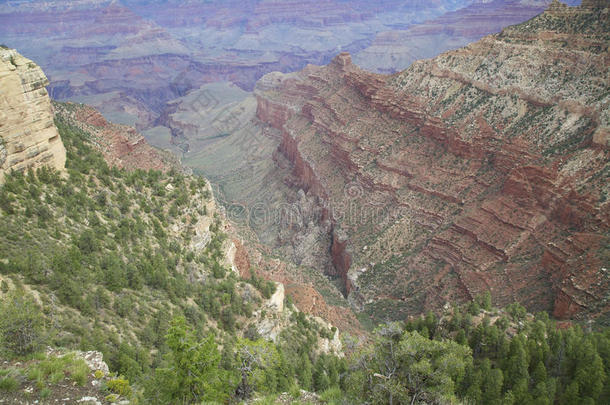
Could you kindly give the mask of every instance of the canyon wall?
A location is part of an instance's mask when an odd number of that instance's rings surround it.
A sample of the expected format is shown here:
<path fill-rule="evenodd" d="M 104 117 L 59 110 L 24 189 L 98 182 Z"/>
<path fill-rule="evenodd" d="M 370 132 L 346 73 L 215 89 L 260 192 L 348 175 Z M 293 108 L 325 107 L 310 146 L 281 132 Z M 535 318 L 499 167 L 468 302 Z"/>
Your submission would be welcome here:
<path fill-rule="evenodd" d="M 498 32 L 509 25 L 520 23 L 541 13 L 551 1 L 513 0 L 494 0 L 492 1 L 477 1 L 463 8 L 446 13 L 438 17 L 412 26 L 403 30 L 397 29 L 381 32 L 377 35 L 370 45 L 354 55 L 354 62 L 361 68 L 381 73 L 393 73 L 404 69 L 417 60 L 436 56 L 443 52 L 461 47 L 478 40 L 489 34 Z"/>
<path fill-rule="evenodd" d="M 607 78 L 609 25 L 607 4 L 589 0 L 575 9 L 554 1 L 543 14 L 459 50 L 448 52 L 434 59 L 415 62 L 408 70 L 389 76 L 365 72 L 352 64 L 350 54 L 342 53 L 326 67 L 309 66 L 297 74 L 273 77 L 257 90 L 259 120 L 280 133 L 279 151 L 290 163 L 295 180 L 291 184 L 317 199 L 331 222 L 331 243 L 327 249 L 334 268 L 327 272 L 341 276 L 352 305 L 378 319 L 396 318 L 444 306 L 447 302 L 468 300 L 488 290 L 498 306 L 520 301 L 531 310 L 546 310 L 561 318 L 587 317 L 607 321 L 610 312 L 609 235 L 609 91 Z"/>
<path fill-rule="evenodd" d="M 66 158 L 66 151 L 53 122 L 53 114 L 50 100 L 45 87 L 48 83 L 46 76 L 38 66 L 15 51 L 7 48 L 0 48 L 0 185 L 9 171 L 24 171 L 31 168 L 35 169 L 45 165 L 63 171 Z"/>

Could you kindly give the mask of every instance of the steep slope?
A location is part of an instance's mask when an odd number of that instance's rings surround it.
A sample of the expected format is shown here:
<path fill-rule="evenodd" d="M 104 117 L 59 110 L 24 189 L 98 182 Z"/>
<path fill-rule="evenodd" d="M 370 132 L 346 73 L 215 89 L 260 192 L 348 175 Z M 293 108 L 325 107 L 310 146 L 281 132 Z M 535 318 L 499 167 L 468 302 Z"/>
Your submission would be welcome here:
<path fill-rule="evenodd" d="M 59 172 L 51 159 L 30 164 L 6 174 L 0 190 L 0 396 L 11 402 L 24 403 L 91 396 L 86 401 L 116 403 L 119 395 L 154 403 L 160 395 L 179 398 L 174 387 L 149 381 L 164 378 L 166 369 L 177 356 L 167 336 L 173 329 L 185 334 L 199 348 L 204 340 L 216 355 L 218 373 L 223 375 L 221 398 L 248 398 L 254 389 L 270 393 L 283 392 L 296 383 L 311 386 L 311 375 L 301 383 L 293 365 L 319 363 L 322 368 L 338 363 L 342 348 L 338 329 L 322 319 L 304 313 L 285 299 L 285 286 L 256 276 L 220 206 L 215 201 L 210 184 L 205 179 L 185 173 L 176 159 L 148 145 L 133 128 L 109 123 L 94 109 L 82 105 L 54 103 L 55 117 L 45 91 L 38 89 L 38 98 L 33 98 L 33 106 L 21 102 L 22 120 L 15 118 L 12 103 L 1 114 L 12 114 L 10 123 L 19 123 L 20 132 L 11 138 L 15 143 L 26 139 L 41 123 L 26 113 L 42 105 L 46 107 L 39 115 L 55 133 L 67 166 Z M 264 363 L 267 384 L 261 387 L 240 367 L 239 356 L 260 346 L 273 355 L 273 363 Z M 100 351 L 111 370 L 123 376 L 99 375 L 74 356 L 57 359 L 57 353 L 75 349 Z M 28 61 L 28 71 L 34 79 L 44 78 L 39 67 Z M 18 69 L 23 60 L 16 55 L 10 63 Z M 248 372 L 262 369 L 264 365 L 253 365 Z M 26 90 L 32 84 L 22 79 Z M 42 352 L 50 346 L 50 354 Z"/>
<path fill-rule="evenodd" d="M 499 306 L 519 300 L 532 310 L 548 310 L 559 318 L 608 316 L 610 279 L 607 269 L 610 243 L 608 229 L 609 91 L 607 77 L 609 32 L 608 11 L 604 1 L 588 1 L 574 9 L 556 2 L 538 17 L 456 51 L 449 52 L 431 60 L 417 62 L 404 72 L 391 76 L 368 74 L 352 64 L 349 54 L 340 54 L 328 67 L 308 67 L 298 74 L 266 77 L 259 88 L 257 117 L 280 135 L 279 152 L 289 160 L 297 183 L 292 183 L 321 201 L 321 207 L 333 225 L 331 253 L 335 274 L 342 277 L 353 304 L 375 316 L 396 318 L 428 308 L 439 308 L 448 301 L 467 300 L 489 289 Z"/>
<path fill-rule="evenodd" d="M 48 166 L 22 173 L 10 173 L 0 191 L 0 302 L 2 315 L 0 325 L 0 357 L 30 353 L 6 350 L 6 328 L 5 307 L 17 312 L 26 307 L 35 321 L 47 327 L 25 331 L 33 335 L 30 351 L 44 346 L 101 351 L 112 371 L 122 374 L 142 389 L 134 395 L 153 395 L 166 387 L 154 385 L 142 388 L 169 358 L 165 337 L 172 318 L 185 317 L 199 339 L 204 335 L 215 336 L 224 347 L 223 358 L 238 356 L 233 351 L 236 345 L 264 344 L 285 361 L 295 362 L 299 355 L 294 348 L 306 349 L 311 362 L 341 352 L 338 330 L 323 320 L 304 314 L 291 304 L 284 304 L 284 286 L 255 277 L 241 277 L 248 267 L 247 259 L 239 258 L 232 230 L 214 199 L 210 185 L 205 179 L 184 174 L 174 163 L 164 161 L 163 154 L 140 142 L 137 150 L 146 152 L 143 167 L 155 163 L 156 170 L 131 166 L 133 156 L 119 153 L 107 146 L 134 137 L 133 129 L 102 122 L 106 128 L 78 119 L 100 115 L 89 107 L 57 104 L 55 122 L 67 150 L 67 175 L 63 176 Z M 64 373 L 37 381 L 29 371 L 20 377 L 18 364 L 4 362 L 2 378 L 15 374 L 29 391 L 30 398 L 43 400 L 50 395 L 79 395 L 87 390 L 62 388 Z M 222 382 L 227 395 L 237 395 L 237 367 L 229 360 L 224 366 L 232 375 Z M 283 375 L 283 391 L 297 378 L 293 371 Z M 127 394 L 104 387 L 107 393 Z M 93 134 L 83 130 L 94 127 Z M 19 393 L 9 398 L 22 398 Z"/>
<path fill-rule="evenodd" d="M 29 168 L 35 169 L 44 165 L 63 171 L 66 158 L 66 153 L 58 133 L 53 124 L 53 117 L 51 105 L 45 86 L 48 85 L 48 80 L 40 68 L 14 50 L 0 47 L 0 184 L 2 184 L 6 174 L 12 170 L 23 171 Z"/>

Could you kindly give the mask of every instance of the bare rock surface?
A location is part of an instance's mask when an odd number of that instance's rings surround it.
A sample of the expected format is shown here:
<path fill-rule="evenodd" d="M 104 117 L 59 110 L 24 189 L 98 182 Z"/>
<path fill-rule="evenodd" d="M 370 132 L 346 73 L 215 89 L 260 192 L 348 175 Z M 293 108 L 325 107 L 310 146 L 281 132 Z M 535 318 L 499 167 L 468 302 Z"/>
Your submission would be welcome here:
<path fill-rule="evenodd" d="M 0 184 L 6 174 L 12 170 L 23 171 L 30 168 L 35 169 L 44 165 L 62 171 L 65 165 L 66 155 L 65 148 L 53 123 L 53 114 L 50 100 L 45 87 L 48 83 L 46 76 L 38 66 L 12 49 L 0 48 Z"/>
<path fill-rule="evenodd" d="M 476 1 L 465 7 L 454 11 L 450 11 L 436 18 L 412 25 L 406 29 L 395 29 L 378 33 L 370 45 L 361 51 L 354 54 L 354 62 L 363 69 L 381 73 L 393 73 L 404 69 L 417 60 L 434 57 L 443 52 L 461 47 L 478 40 L 487 35 L 499 32 L 505 27 L 522 22 L 542 12 L 550 4 L 552 0 L 499 0 L 485 1 Z M 571 5 L 576 5 L 579 1 L 571 1 Z"/>

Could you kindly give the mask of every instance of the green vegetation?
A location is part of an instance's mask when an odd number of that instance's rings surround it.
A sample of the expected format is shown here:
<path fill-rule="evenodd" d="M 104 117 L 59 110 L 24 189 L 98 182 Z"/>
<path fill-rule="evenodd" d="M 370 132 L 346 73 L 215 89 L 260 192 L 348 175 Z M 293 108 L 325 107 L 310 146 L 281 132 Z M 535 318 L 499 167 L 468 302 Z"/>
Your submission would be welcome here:
<path fill-rule="evenodd" d="M 89 368 L 83 359 L 78 358 L 73 354 L 69 354 L 59 357 L 51 356 L 27 368 L 27 378 L 32 381 L 35 381 L 38 387 L 43 387 L 48 383 L 57 383 L 65 378 L 81 386 L 86 384 L 89 372 Z"/>
<path fill-rule="evenodd" d="M 456 402 L 456 388 L 471 360 L 469 348 L 449 340 L 437 341 L 429 339 L 416 332 L 403 331 L 399 324 L 390 324 L 377 330 L 374 343 L 356 355 L 352 363 L 353 367 L 345 383 L 349 393 L 354 398 L 369 398 L 372 403 L 451 403 Z"/>
<path fill-rule="evenodd" d="M 168 172 L 135 170 L 131 172 L 108 166 L 102 156 L 91 146 L 90 135 L 57 116 L 56 123 L 67 151 L 66 176 L 49 169 L 9 174 L 0 190 L 0 355 L 6 359 L 27 359 L 48 346 L 72 349 L 101 351 L 115 376 L 104 386 L 110 398 L 133 396 L 152 403 L 215 401 L 250 397 L 254 392 L 270 394 L 285 392 L 295 385 L 314 389 L 313 372 L 317 362 L 319 386 L 328 386 L 323 375 L 332 366 L 335 386 L 338 382 L 338 360 L 329 360 L 315 351 L 319 337 L 331 337 L 331 333 L 301 314 L 295 314 L 276 345 L 262 340 L 251 323 L 253 314 L 275 291 L 275 284 L 257 277 L 242 280 L 224 265 L 225 236 L 221 217 L 209 211 L 211 194 L 205 179 L 183 175 L 175 169 Z M 87 375 L 80 366 L 52 366 L 42 362 L 27 373 L 42 391 L 70 375 L 75 384 L 82 384 Z M 210 222 L 210 238 L 204 248 L 191 247 L 198 243 L 195 227 L 199 221 Z M 11 373 L 2 384 L 7 390 L 14 386 Z"/>
<path fill-rule="evenodd" d="M 432 314 L 393 327 L 399 331 L 387 338 L 382 332 L 383 341 L 387 345 L 392 336 L 401 344 L 403 340 L 409 340 L 412 346 L 424 336 L 429 343 L 421 346 L 430 350 L 441 343 L 447 346 L 441 351 L 444 356 L 452 356 L 440 364 L 447 366 L 452 364 L 456 367 L 445 373 L 453 382 L 454 386 L 434 387 L 431 391 L 436 395 L 445 391 L 445 400 L 455 395 L 462 400 L 472 403 L 515 403 L 538 404 L 608 403 L 610 392 L 606 383 L 610 369 L 610 328 L 600 332 L 585 332 L 578 326 L 561 329 L 544 312 L 534 317 L 528 315 L 523 307 L 517 304 L 512 305 L 505 311 L 491 310 L 489 297 L 481 297 L 466 308 L 456 309 L 449 315 L 439 318 Z M 435 362 L 430 360 L 426 369 L 433 371 Z M 463 349 L 469 350 L 465 358 Z M 487 308 L 480 313 L 479 307 Z M 411 390 L 411 395 L 417 394 L 415 390 Z"/>
<path fill-rule="evenodd" d="M 34 356 L 29 356 L 22 358 L 25 362 L 23 364 L 19 362 L 12 366 L 0 370 L 0 393 L 3 391 L 7 393 L 20 391 L 23 383 L 31 389 L 26 393 L 31 394 L 35 388 L 39 394 L 40 399 L 44 399 L 50 395 L 52 387 L 56 387 L 63 384 L 69 384 L 73 386 L 83 387 L 87 384 L 90 371 L 88 366 L 85 361 L 74 353 L 69 353 L 62 355 L 46 355 L 41 353 Z"/>
<path fill-rule="evenodd" d="M 578 34 L 597 35 L 603 38 L 607 33 L 607 22 L 603 19 L 599 18 L 599 10 L 582 10 L 579 12 L 575 12 L 568 14 L 561 14 L 543 13 L 525 22 L 507 28 L 498 36 L 502 39 L 512 32 L 524 32 L 530 35 L 535 32 L 546 31 L 552 31 L 564 34 Z M 595 46 L 590 48 L 595 51 Z"/>
<path fill-rule="evenodd" d="M 44 319 L 40 309 L 32 299 L 20 293 L 13 292 L 6 295 L 0 303 L 0 346 L 1 354 L 8 357 L 21 356 L 28 355 L 40 349 L 41 343 L 44 339 Z"/>
<path fill-rule="evenodd" d="M 412 403 L 463 403 L 508 404 L 513 403 L 540 404 L 608 403 L 610 391 L 606 383 L 610 365 L 610 330 L 586 333 L 579 327 L 559 328 L 544 312 L 533 318 L 521 305 L 513 304 L 504 311 L 493 310 L 488 293 L 465 307 L 455 308 L 440 318 L 431 313 L 424 317 L 401 323 L 397 322 L 380 326 L 375 331 L 371 342 L 350 352 L 347 361 L 331 356 L 319 356 L 313 365 L 304 351 L 296 362 L 288 357 L 289 347 L 264 341 L 238 340 L 236 350 L 237 357 L 229 368 L 195 368 L 208 376 L 207 383 L 216 381 L 220 373 L 225 373 L 223 389 L 235 390 L 236 398 L 247 398 L 254 392 L 265 394 L 260 403 L 273 403 L 273 393 L 286 386 L 296 400 L 300 395 L 297 387 L 320 393 L 320 400 L 326 403 L 369 403 L 373 404 Z M 182 318 L 174 326 L 186 352 L 195 347 L 209 360 L 205 364 L 224 364 L 210 336 L 198 344 L 185 334 L 186 327 Z M 206 384 L 196 384 L 199 389 L 218 399 L 228 394 L 220 388 L 205 388 Z M 184 360 L 182 369 L 187 370 L 199 361 L 199 354 Z M 294 382 L 284 378 L 295 363 L 299 365 Z M 175 374 L 171 373 L 170 381 L 190 381 Z M 176 339 L 173 331 L 167 339 Z M 196 389 L 183 391 L 192 394 Z"/>
<path fill-rule="evenodd" d="M 110 380 L 106 383 L 108 390 L 117 395 L 126 397 L 130 397 L 132 393 L 132 390 L 128 380 L 119 376 L 118 378 L 114 378 Z"/>
<path fill-rule="evenodd" d="M 5 376 L 0 378 L 0 392 L 2 391 L 9 392 L 14 391 L 18 388 L 19 384 L 15 377 L 11 375 L 7 375 Z"/>
<path fill-rule="evenodd" d="M 591 140 L 592 136 L 592 132 L 591 128 L 593 124 L 586 118 L 582 118 L 578 120 L 581 123 L 580 130 L 563 140 L 545 149 L 543 153 L 547 156 L 557 154 L 564 154 L 572 151 Z"/>
<path fill-rule="evenodd" d="M 203 401 L 215 401 L 222 402 L 229 397 L 232 386 L 227 371 L 220 368 L 221 355 L 216 344 L 214 336 L 210 334 L 201 342 L 196 339 L 192 330 L 186 328 L 186 318 L 180 317 L 173 320 L 166 336 L 166 341 L 170 350 L 167 361 L 169 367 L 161 367 L 157 369 L 150 383 L 146 388 L 146 398 L 152 402 L 170 403 L 177 400 L 183 403 L 199 403 Z"/>

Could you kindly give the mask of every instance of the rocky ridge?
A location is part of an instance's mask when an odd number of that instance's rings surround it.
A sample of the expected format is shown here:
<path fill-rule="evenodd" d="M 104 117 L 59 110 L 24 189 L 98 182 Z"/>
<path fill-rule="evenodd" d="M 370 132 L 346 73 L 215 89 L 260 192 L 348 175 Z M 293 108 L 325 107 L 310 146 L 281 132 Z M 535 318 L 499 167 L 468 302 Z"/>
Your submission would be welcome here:
<path fill-rule="evenodd" d="M 56 116 L 70 125 L 84 131 L 90 136 L 89 140 L 95 149 L 103 154 L 105 160 L 110 167 L 122 168 L 131 171 L 136 170 L 183 171 L 180 161 L 173 154 L 151 147 L 143 137 L 132 127 L 110 123 L 94 108 L 84 105 L 54 102 L 54 108 Z M 191 224 L 194 234 L 190 239 L 189 248 L 198 253 L 202 253 L 214 236 L 213 228 L 217 217 L 222 218 L 221 229 L 232 237 L 224 241 L 221 248 L 223 256 L 221 262 L 237 274 L 250 264 L 246 261 L 236 262 L 237 247 L 233 241 L 235 237 L 234 230 L 224 219 L 223 209 L 218 204 L 213 195 L 213 191 L 208 182 L 204 187 L 193 196 L 190 208 L 183 213 L 194 216 L 197 211 L 203 210 L 210 215 L 202 216 L 195 222 Z M 185 229 L 184 224 L 171 224 L 168 229 L 169 233 L 179 238 Z M 192 274 L 193 279 L 205 279 L 205 273 Z M 175 188 L 170 184 L 165 187 L 165 192 L 171 193 Z"/>
<path fill-rule="evenodd" d="M 379 318 L 415 313 L 427 308 L 440 308 L 448 301 L 467 300 L 489 289 L 498 306 L 519 300 L 532 310 L 547 310 L 560 318 L 608 316 L 610 278 L 608 274 L 608 93 L 608 9 L 603 1 L 585 1 L 581 7 L 571 8 L 554 1 L 547 11 L 531 20 L 434 59 L 416 62 L 408 70 L 389 76 L 366 73 L 352 64 L 349 54 L 341 54 L 327 67 L 309 66 L 298 74 L 272 77 L 258 91 L 258 118 L 281 135 L 279 151 L 289 160 L 299 188 L 318 199 L 332 221 L 331 259 L 337 276 L 342 277 L 353 305 Z"/>
<path fill-rule="evenodd" d="M 52 167 L 61 171 L 65 167 L 66 153 L 58 132 L 53 123 L 53 116 L 51 103 L 45 88 L 48 83 L 46 76 L 38 66 L 12 49 L 0 48 L 0 185 L 6 173 L 12 170 L 23 171 L 30 168 L 35 169 L 44 165 Z"/>
<path fill-rule="evenodd" d="M 85 0 L 77 1 L 54 0 L 45 2 L 15 1 L 0 5 L 0 36 L 4 43 L 19 49 L 43 67 L 51 80 L 50 94 L 57 100 L 81 102 L 96 107 L 112 121 L 132 125 L 137 124 L 138 129 L 151 129 L 165 112 L 167 102 L 177 99 L 207 83 L 228 81 L 250 91 L 263 74 L 273 71 L 296 71 L 308 63 L 326 64 L 338 50 L 359 51 L 369 44 L 376 32 L 396 27 L 404 27 L 470 4 L 472 0 L 446 0 L 435 2 L 405 2 L 395 0 L 373 3 L 366 1 L 253 1 L 157 2 L 133 0 Z"/>
<path fill-rule="evenodd" d="M 15 1 L 0 5 L 0 36 L 3 42 L 19 49 L 43 67 L 51 80 L 49 91 L 53 99 L 83 103 L 95 107 L 110 121 L 135 126 L 155 146 L 170 148 L 180 154 L 201 152 L 218 139 L 208 122 L 216 117 L 214 108 L 201 108 L 197 95 L 209 84 L 231 83 L 250 93 L 259 77 L 271 71 L 293 72 L 303 68 L 307 63 L 327 64 L 338 51 L 348 51 L 356 55 L 357 62 L 369 68 L 379 67 L 379 62 L 394 69 L 406 68 L 405 59 L 411 61 L 414 49 L 426 49 L 430 57 L 441 51 L 459 46 L 498 29 L 501 24 L 523 21 L 538 11 L 549 0 L 521 1 L 515 6 L 515 0 L 497 0 L 490 5 L 472 0 L 444 0 L 435 2 L 386 0 L 382 2 L 325 0 L 321 1 L 166 1 L 54 0 L 45 2 Z M 415 25 L 420 26 L 416 39 L 404 31 Z M 225 94 L 213 101 L 219 107 L 225 106 Z M 474 20 L 479 30 L 461 29 Z M 404 43 L 403 32 L 409 36 L 407 48 L 393 40 Z M 500 20 L 489 16 L 494 13 L 503 15 Z M 465 12 L 451 13 L 469 5 Z M 435 22 L 435 18 L 444 15 L 445 19 Z M 390 62 L 385 55 L 393 55 Z"/>
<path fill-rule="evenodd" d="M 501 31 L 504 27 L 525 21 L 544 11 L 551 1 L 511 0 L 513 1 L 496 0 L 492 1 L 477 1 L 463 8 L 449 12 L 438 17 L 412 26 L 404 30 L 394 30 L 382 32 L 377 34 L 371 45 L 354 55 L 354 63 L 364 69 L 382 73 L 394 73 L 404 69 L 417 60 L 434 57 L 443 52 L 463 46 L 478 40 L 487 35 Z"/>
<path fill-rule="evenodd" d="M 180 161 L 172 154 L 150 146 L 143 136 L 132 127 L 112 123 L 106 120 L 100 112 L 93 108 L 82 104 L 64 103 L 54 103 L 53 106 L 56 113 L 67 119 L 73 124 L 91 135 L 91 141 L 104 156 L 109 165 L 129 170 L 138 169 L 147 170 L 151 169 L 165 171 L 175 168 L 180 169 Z"/>

